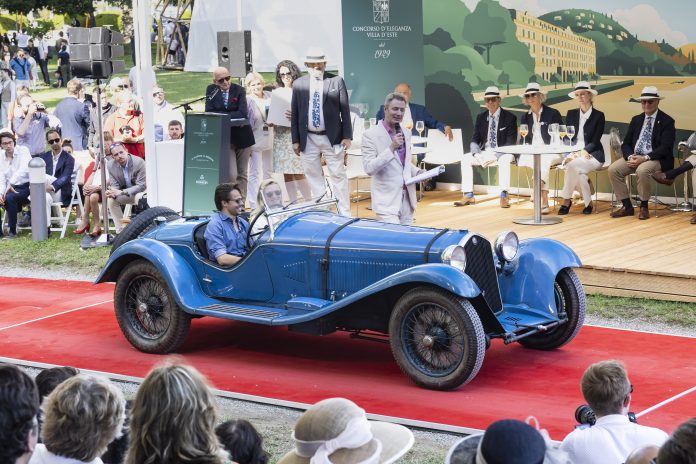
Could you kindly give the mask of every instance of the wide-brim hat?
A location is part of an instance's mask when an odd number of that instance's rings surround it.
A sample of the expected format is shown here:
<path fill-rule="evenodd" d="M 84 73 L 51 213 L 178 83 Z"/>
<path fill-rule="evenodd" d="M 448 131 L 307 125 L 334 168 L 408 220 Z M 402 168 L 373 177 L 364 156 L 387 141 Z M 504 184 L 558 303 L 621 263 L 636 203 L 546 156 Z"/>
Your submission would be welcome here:
<path fill-rule="evenodd" d="M 661 100 L 666 97 L 660 95 L 656 87 L 654 86 L 647 86 L 643 88 L 640 96 L 635 98 L 640 101 L 645 100 L 649 100 L 656 99 Z"/>
<path fill-rule="evenodd" d="M 476 464 L 478 453 L 489 464 L 543 464 L 546 454 L 546 443 L 543 437 L 535 428 L 521 421 L 506 419 L 497 421 L 490 425 L 483 434 L 469 436 L 453 445 L 450 449 L 445 460 L 446 464 Z"/>
<path fill-rule="evenodd" d="M 592 88 L 590 84 L 586 81 L 580 81 L 575 85 L 575 90 L 572 91 L 567 95 L 571 98 L 577 98 L 577 96 L 576 92 L 581 91 L 585 91 L 590 93 L 596 96 L 599 93 L 594 89 Z"/>
<path fill-rule="evenodd" d="M 319 48 L 312 48 L 306 51 L 304 63 L 323 63 L 327 62 L 326 56 L 323 50 Z"/>
<path fill-rule="evenodd" d="M 365 412 L 351 401 L 343 398 L 331 398 L 317 403 L 309 408 L 298 420 L 295 426 L 293 437 L 296 443 L 296 448 L 286 454 L 279 460 L 277 464 L 308 464 L 312 458 L 301 454 L 298 450 L 302 442 L 307 443 L 319 442 L 334 439 L 344 431 L 349 420 L 364 417 Z M 374 455 L 380 446 L 379 462 L 385 464 L 393 463 L 404 455 L 413 446 L 414 436 L 408 428 L 397 424 L 375 421 L 367 421 L 372 435 L 371 439 L 363 445 L 355 448 L 340 448 L 329 455 L 330 461 L 335 464 L 350 464 L 363 461 Z"/>
<path fill-rule="evenodd" d="M 525 90 L 523 94 L 519 95 L 523 98 L 529 95 L 531 95 L 536 93 L 540 93 L 545 94 L 545 93 L 541 88 L 541 87 L 538 83 L 534 82 L 529 82 L 531 83 L 528 83 Z"/>
<path fill-rule="evenodd" d="M 487 87 L 484 94 L 484 98 L 496 97 L 500 97 L 500 91 L 498 87 L 496 86 L 490 86 L 488 87 Z"/>

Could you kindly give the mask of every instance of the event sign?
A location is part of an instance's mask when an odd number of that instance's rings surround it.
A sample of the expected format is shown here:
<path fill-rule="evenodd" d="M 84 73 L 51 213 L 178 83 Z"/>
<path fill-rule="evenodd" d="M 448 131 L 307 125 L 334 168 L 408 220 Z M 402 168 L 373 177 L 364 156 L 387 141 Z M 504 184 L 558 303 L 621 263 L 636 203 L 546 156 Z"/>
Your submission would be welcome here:
<path fill-rule="evenodd" d="M 412 86 L 412 98 L 414 102 L 424 103 L 424 73 L 422 0 L 353 0 L 342 2 L 344 77 L 349 92 L 351 104 L 359 109 L 361 116 L 375 116 L 387 93 L 391 92 L 397 83 L 406 82 Z"/>

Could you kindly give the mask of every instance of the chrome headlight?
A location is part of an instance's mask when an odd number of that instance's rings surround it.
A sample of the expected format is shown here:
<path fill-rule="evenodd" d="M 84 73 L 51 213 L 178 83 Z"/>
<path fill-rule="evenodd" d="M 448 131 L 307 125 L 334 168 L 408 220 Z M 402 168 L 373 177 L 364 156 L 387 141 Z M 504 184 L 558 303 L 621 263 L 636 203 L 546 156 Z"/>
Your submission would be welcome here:
<path fill-rule="evenodd" d="M 519 240 L 517 234 L 512 231 L 505 231 L 498 235 L 495 241 L 494 248 L 496 254 L 501 261 L 511 262 L 517 255 L 519 247 Z"/>
<path fill-rule="evenodd" d="M 449 245 L 443 252 L 441 257 L 443 263 L 448 264 L 464 272 L 466 265 L 466 255 L 463 247 L 459 245 Z"/>

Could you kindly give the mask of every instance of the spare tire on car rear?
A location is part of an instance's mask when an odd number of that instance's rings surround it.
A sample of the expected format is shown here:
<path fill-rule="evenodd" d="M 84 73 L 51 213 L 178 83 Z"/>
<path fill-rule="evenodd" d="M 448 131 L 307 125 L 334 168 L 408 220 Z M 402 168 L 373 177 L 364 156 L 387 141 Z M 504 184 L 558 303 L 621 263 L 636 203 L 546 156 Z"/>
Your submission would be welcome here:
<path fill-rule="evenodd" d="M 169 208 L 160 206 L 155 207 L 150 207 L 134 217 L 131 221 L 114 239 L 112 243 L 111 254 L 121 246 L 130 241 L 137 238 L 143 233 L 154 226 L 154 219 L 160 216 L 165 218 L 167 222 L 181 217 L 176 212 Z"/>

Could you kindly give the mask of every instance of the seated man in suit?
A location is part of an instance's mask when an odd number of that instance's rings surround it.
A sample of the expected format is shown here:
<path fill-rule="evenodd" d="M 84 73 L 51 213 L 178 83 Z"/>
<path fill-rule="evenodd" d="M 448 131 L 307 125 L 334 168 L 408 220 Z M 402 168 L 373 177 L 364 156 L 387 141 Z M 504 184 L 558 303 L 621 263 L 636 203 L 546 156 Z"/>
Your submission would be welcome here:
<path fill-rule="evenodd" d="M 391 223 L 412 224 L 417 201 L 415 189 L 415 184 L 408 185 L 404 182 L 423 171 L 411 163 L 410 133 L 402 131 L 400 125 L 406 112 L 407 100 L 404 95 L 397 93 L 389 93 L 386 98 L 384 106 L 385 110 L 384 119 L 364 133 L 362 143 L 363 165 L 365 172 L 372 177 L 371 193 L 372 197 L 372 208 L 381 221 Z"/>
<path fill-rule="evenodd" d="M 473 192 L 473 166 L 486 166 L 493 163 L 498 162 L 499 185 L 501 189 L 500 196 L 500 207 L 509 208 L 508 191 L 510 184 L 510 164 L 514 158 L 512 154 L 505 154 L 497 153 L 493 150 L 498 146 L 515 145 L 517 136 L 517 124 L 515 115 L 500 107 L 501 100 L 499 88 L 492 86 L 486 89 L 484 99 L 487 110 L 479 114 L 476 121 L 469 153 L 464 154 L 461 164 L 462 183 L 461 181 L 462 199 L 454 202 L 454 206 L 463 206 L 475 203 L 475 198 Z"/>
<path fill-rule="evenodd" d="M 121 206 L 125 204 L 136 204 L 144 194 L 146 189 L 146 176 L 145 161 L 128 153 L 123 143 L 115 142 L 109 147 L 113 159 L 107 163 L 108 183 L 106 194 L 110 213 L 114 221 L 116 233 L 120 233 L 122 228 L 123 214 Z M 101 234 L 101 230 L 97 227 L 93 235 Z"/>
<path fill-rule="evenodd" d="M 403 119 L 402 126 L 406 128 L 410 128 L 411 135 L 418 135 L 415 125 L 415 121 L 423 121 L 426 128 L 431 129 L 436 129 L 444 133 L 451 142 L 453 139 L 453 133 L 451 127 L 439 121 L 432 116 L 423 105 L 410 102 L 412 93 L 410 85 L 406 83 L 398 83 L 394 90 L 395 93 L 399 93 L 405 96 L 407 104 L 406 112 Z M 377 122 L 385 118 L 384 105 L 381 105 L 376 115 Z M 424 155 L 418 155 L 420 161 Z"/>
<path fill-rule="evenodd" d="M 659 93 L 656 87 L 648 86 L 643 88 L 640 100 L 643 113 L 633 117 L 621 147 L 624 157 L 615 161 L 609 168 L 609 177 L 618 200 L 622 201 L 624 207 L 609 214 L 613 218 L 619 218 L 634 215 L 634 210 L 625 181 L 626 176 L 633 173 L 637 174 L 637 188 L 641 203 L 640 208 L 639 219 L 644 220 L 649 218 L 648 203 L 651 189 L 650 180 L 653 174 L 658 171 L 668 171 L 674 167 L 673 150 L 676 135 L 674 119 L 658 109 L 660 100 L 664 98 Z"/>
<path fill-rule="evenodd" d="M 671 186 L 676 178 L 676 177 L 693 169 L 696 165 L 696 154 L 692 154 L 686 158 L 679 167 L 666 171 L 653 173 L 653 179 L 660 184 Z M 696 184 L 696 169 L 692 173 L 692 186 Z M 696 214 L 693 214 L 690 220 L 690 224 L 696 224 Z M 682 148 L 682 142 L 679 145 L 680 151 Z M 683 148 L 688 152 L 688 148 Z M 696 153 L 696 151 L 692 151 L 691 153 Z"/>
<path fill-rule="evenodd" d="M 49 151 L 39 155 L 44 161 L 46 165 L 46 173 L 50 182 L 46 189 L 50 199 L 48 206 L 49 210 L 52 203 L 59 201 L 65 207 L 69 206 L 72 199 L 72 176 L 75 165 L 75 158 L 63 149 L 63 140 L 57 130 L 51 129 L 46 134 L 47 143 L 50 147 Z"/>
<path fill-rule="evenodd" d="M 217 212 L 212 215 L 204 234 L 209 257 L 212 260 L 223 266 L 231 266 L 240 261 L 249 250 L 246 240 L 249 229 L 249 223 L 240 216 L 244 207 L 244 200 L 237 184 L 225 183 L 217 186 L 215 190 L 214 199 Z"/>
<path fill-rule="evenodd" d="M 14 133 L 4 129 L 0 133 L 0 205 L 6 209 L 8 215 L 9 229 L 8 239 L 16 239 L 17 219 L 17 212 L 27 201 L 29 194 L 29 175 L 28 164 L 31 159 L 31 155 L 26 147 L 17 147 Z M 0 237 L 2 232 L 0 226 Z"/>

